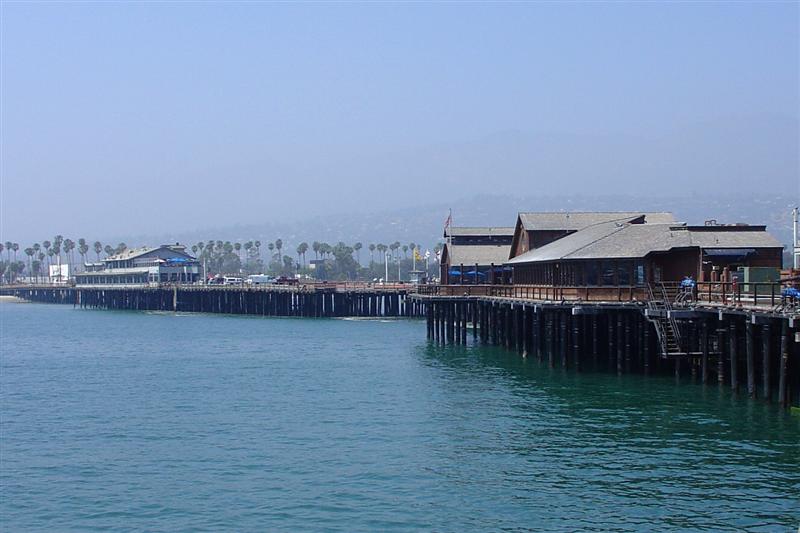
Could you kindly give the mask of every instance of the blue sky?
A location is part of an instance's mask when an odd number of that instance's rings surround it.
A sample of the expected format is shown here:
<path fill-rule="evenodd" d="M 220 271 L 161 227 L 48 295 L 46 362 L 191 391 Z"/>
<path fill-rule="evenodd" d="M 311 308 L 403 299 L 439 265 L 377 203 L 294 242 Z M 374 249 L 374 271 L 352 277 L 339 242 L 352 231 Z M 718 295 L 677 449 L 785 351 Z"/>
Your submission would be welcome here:
<path fill-rule="evenodd" d="M 165 212 L 185 227 L 248 223 L 309 214 L 384 208 L 420 202 L 420 190 L 437 197 L 523 189 L 551 194 L 665 193 L 688 187 L 701 193 L 721 188 L 760 192 L 770 188 L 799 188 L 798 145 L 800 43 L 798 3 L 367 4 L 173 3 L 2 3 L 2 238 L 44 239 L 55 232 L 95 234 L 99 218 L 105 232 L 145 232 L 157 229 Z M 58 223 L 31 216 L 31 192 L 39 204 L 70 214 Z"/>

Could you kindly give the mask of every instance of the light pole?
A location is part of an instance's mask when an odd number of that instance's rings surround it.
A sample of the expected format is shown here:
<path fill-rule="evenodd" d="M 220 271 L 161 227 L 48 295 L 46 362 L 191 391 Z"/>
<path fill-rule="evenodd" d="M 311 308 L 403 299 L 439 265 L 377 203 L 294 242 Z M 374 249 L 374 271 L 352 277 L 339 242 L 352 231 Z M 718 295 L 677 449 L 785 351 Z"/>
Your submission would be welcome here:
<path fill-rule="evenodd" d="M 794 207 L 792 211 L 793 227 L 793 268 L 796 269 L 800 268 L 800 242 L 798 239 L 798 207 Z"/>
<path fill-rule="evenodd" d="M 385 252 L 385 262 L 384 260 L 385 266 L 385 274 L 384 283 L 388 283 L 388 263 L 390 256 L 389 252 Z"/>

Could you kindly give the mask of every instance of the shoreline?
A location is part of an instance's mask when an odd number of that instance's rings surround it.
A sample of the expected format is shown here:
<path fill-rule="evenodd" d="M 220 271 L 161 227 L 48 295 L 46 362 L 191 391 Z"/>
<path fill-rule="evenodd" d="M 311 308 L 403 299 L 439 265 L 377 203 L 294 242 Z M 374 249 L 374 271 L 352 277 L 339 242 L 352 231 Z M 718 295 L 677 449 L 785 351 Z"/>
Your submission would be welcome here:
<path fill-rule="evenodd" d="M 17 303 L 29 303 L 28 300 L 15 296 L 11 295 L 0 295 L 0 302 Z"/>

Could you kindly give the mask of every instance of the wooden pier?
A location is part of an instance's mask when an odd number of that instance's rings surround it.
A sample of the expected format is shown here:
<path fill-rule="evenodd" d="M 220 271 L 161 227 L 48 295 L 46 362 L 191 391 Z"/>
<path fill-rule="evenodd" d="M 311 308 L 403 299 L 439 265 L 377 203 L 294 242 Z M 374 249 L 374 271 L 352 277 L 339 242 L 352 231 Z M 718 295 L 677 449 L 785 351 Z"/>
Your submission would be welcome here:
<path fill-rule="evenodd" d="M 532 357 L 549 365 L 577 371 L 607 371 L 623 374 L 672 374 L 678 379 L 727 387 L 736 393 L 800 409 L 800 314 L 795 310 L 782 308 L 774 290 L 762 290 L 762 299 L 721 289 L 721 294 L 706 287 L 692 295 L 695 300 L 672 306 L 671 297 L 658 297 L 651 288 L 604 288 L 602 293 L 589 288 L 510 286 L 373 285 L 354 283 L 252 288 L 236 287 L 179 286 L 100 288 L 53 287 L 0 287 L 0 294 L 16 296 L 30 301 L 67 304 L 84 308 L 221 313 L 289 317 L 425 317 L 428 339 L 436 343 L 463 344 L 478 342 L 501 346 L 524 357 Z"/>
<path fill-rule="evenodd" d="M 677 378 L 705 384 L 715 383 L 751 397 L 775 402 L 784 407 L 800 407 L 800 316 L 755 306 L 722 306 L 696 302 L 692 307 L 659 309 L 644 291 L 641 300 L 626 298 L 587 301 L 580 299 L 544 299 L 556 295 L 518 287 L 490 287 L 440 286 L 411 297 L 425 303 L 428 339 L 438 343 L 465 344 L 470 336 L 481 342 L 504 347 L 525 357 L 532 357 L 550 366 L 578 371 L 599 370 L 625 374 L 672 374 Z"/>
<path fill-rule="evenodd" d="M 71 304 L 78 307 L 117 310 L 141 310 L 240 314 L 285 317 L 422 317 L 425 313 L 425 302 L 410 299 L 411 286 L 385 286 L 320 284 L 316 286 L 282 287 L 278 286 L 254 288 L 233 287 L 183 286 L 108 288 L 42 287 L 20 287 L 0 289 L 0 294 L 12 295 L 33 302 Z"/>

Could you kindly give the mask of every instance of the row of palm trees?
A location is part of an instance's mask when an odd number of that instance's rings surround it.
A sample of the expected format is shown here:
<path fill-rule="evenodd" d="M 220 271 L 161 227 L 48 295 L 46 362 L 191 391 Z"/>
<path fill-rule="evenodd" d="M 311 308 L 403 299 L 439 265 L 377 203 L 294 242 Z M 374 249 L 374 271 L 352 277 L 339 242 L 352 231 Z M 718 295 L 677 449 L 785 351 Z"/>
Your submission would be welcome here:
<path fill-rule="evenodd" d="M 218 253 L 235 253 L 243 261 L 249 258 L 254 259 L 261 259 L 261 240 L 251 240 L 243 243 L 217 240 L 200 241 L 190 247 L 196 257 L 201 257 L 205 254 L 210 255 Z M 391 259 L 396 260 L 399 256 L 401 249 L 404 258 L 408 258 L 409 251 L 413 252 L 418 246 L 413 242 L 403 245 L 398 240 L 388 245 L 381 243 L 376 244 L 372 243 L 368 245 L 371 261 L 375 261 L 374 252 L 379 252 L 379 263 L 385 262 L 386 252 L 390 252 Z M 307 242 L 302 242 L 295 248 L 299 264 L 306 265 L 306 254 L 310 248 L 314 253 L 316 260 L 329 258 L 333 253 L 334 247 L 326 242 L 313 241 L 310 247 Z M 267 244 L 270 259 L 282 258 L 284 244 L 281 238 Z M 356 254 L 357 260 L 360 264 L 360 252 L 364 247 L 361 242 L 356 242 L 352 247 Z"/>
<path fill-rule="evenodd" d="M 2 277 L 10 281 L 27 271 L 28 276 L 36 279 L 49 276 L 50 266 L 68 264 L 70 272 L 75 264 L 75 255 L 76 251 L 81 257 L 81 264 L 86 262 L 88 255 L 93 248 L 99 262 L 101 253 L 105 252 L 106 256 L 117 254 L 128 248 L 123 242 L 114 247 L 107 245 L 103 246 L 100 241 L 95 241 L 91 247 L 86 239 L 80 237 L 77 241 L 57 235 L 51 240 L 45 240 L 40 243 L 36 242 L 23 250 L 27 258 L 27 263 L 17 260 L 17 254 L 20 248 L 19 243 L 8 241 L 0 244 L 0 258 L 5 250 L 7 259 L 3 263 Z M 13 252 L 13 262 L 10 256 Z"/>
<path fill-rule="evenodd" d="M 5 280 L 12 280 L 27 271 L 27 276 L 37 279 L 48 276 L 52 265 L 68 265 L 71 273 L 76 263 L 76 251 L 80 258 L 80 265 L 86 263 L 90 253 L 94 252 L 96 261 L 100 261 L 102 253 L 107 257 L 121 253 L 128 248 L 124 242 L 114 246 L 95 241 L 91 244 L 84 238 L 80 238 L 75 241 L 57 234 L 53 239 L 34 243 L 22 251 L 27 257 L 27 263 L 18 260 L 19 243 L 8 241 L 0 244 L 0 260 L 4 251 L 7 260 L 0 262 L 0 273 Z M 243 243 L 218 240 L 198 241 L 190 247 L 194 255 L 201 259 L 215 259 L 221 263 L 224 257 L 234 255 L 238 258 L 241 265 L 250 262 L 260 266 L 262 242 L 258 240 L 250 240 Z M 367 248 L 370 254 L 370 264 L 375 263 L 375 252 L 378 251 L 378 264 L 386 263 L 387 257 L 392 261 L 399 259 L 401 251 L 405 260 L 418 246 L 412 242 L 405 244 L 396 241 L 390 244 L 370 243 Z M 297 265 L 307 266 L 306 255 L 309 249 L 313 251 L 316 260 L 324 260 L 332 258 L 336 247 L 325 242 L 313 241 L 311 245 L 303 241 L 296 247 Z M 269 265 L 274 261 L 282 262 L 284 245 L 281 238 L 267 244 Z M 357 264 L 361 264 L 360 252 L 365 247 L 360 241 L 349 247 L 356 255 Z M 339 250 L 345 244 L 338 243 Z"/>

